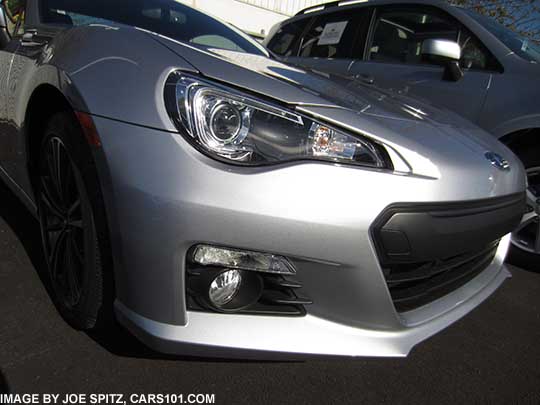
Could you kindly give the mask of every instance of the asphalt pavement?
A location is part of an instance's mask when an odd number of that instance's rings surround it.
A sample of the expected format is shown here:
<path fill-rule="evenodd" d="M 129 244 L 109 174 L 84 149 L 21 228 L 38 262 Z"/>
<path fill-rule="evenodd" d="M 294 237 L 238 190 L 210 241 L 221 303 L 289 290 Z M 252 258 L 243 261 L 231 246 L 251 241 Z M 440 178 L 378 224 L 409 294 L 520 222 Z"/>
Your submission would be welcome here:
<path fill-rule="evenodd" d="M 489 299 L 462 320 L 415 348 L 407 359 L 378 359 L 320 358 L 298 362 L 264 362 L 230 361 L 196 358 L 174 358 L 158 355 L 146 349 L 133 338 L 119 329 L 104 336 L 93 336 L 73 330 L 64 323 L 51 303 L 42 279 L 43 264 L 37 223 L 4 185 L 0 183 L 0 393 L 196 393 L 215 394 L 217 404 L 290 404 L 373 403 L 405 404 L 520 403 L 540 404 L 540 274 L 512 267 L 513 278 L 509 280 Z"/>

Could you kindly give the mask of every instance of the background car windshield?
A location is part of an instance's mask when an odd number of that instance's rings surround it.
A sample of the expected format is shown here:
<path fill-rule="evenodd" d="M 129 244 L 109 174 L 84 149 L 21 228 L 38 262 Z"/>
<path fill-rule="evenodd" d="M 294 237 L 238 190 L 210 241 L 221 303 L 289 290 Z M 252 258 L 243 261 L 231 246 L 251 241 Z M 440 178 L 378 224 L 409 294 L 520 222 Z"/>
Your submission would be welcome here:
<path fill-rule="evenodd" d="M 52 24 L 79 25 L 120 23 L 145 29 L 178 40 L 209 48 L 225 49 L 234 51 L 266 55 L 263 47 L 247 36 L 219 21 L 191 8 L 172 0 L 42 0 L 41 7 L 41 20 L 45 23 Z"/>
<path fill-rule="evenodd" d="M 531 40 L 522 37 L 516 33 L 506 28 L 497 22 L 490 18 L 479 14 L 471 10 L 466 10 L 468 14 L 476 20 L 515 53 L 528 61 L 536 63 L 540 63 L 540 45 L 536 44 Z"/>

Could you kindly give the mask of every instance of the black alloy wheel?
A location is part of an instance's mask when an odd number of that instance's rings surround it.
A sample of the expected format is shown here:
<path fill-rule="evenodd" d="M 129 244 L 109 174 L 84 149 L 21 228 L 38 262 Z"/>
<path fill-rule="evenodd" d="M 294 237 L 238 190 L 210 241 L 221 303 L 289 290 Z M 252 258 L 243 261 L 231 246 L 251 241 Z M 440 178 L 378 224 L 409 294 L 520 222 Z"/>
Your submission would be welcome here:
<path fill-rule="evenodd" d="M 73 164 L 61 139 L 53 134 L 48 134 L 41 154 L 40 171 L 40 220 L 43 225 L 45 253 L 49 268 L 50 279 L 55 292 L 63 305 L 68 308 L 75 308 L 80 302 L 84 279 L 85 263 L 85 232 L 89 215 L 87 206 L 83 206 L 80 195 L 84 193 L 82 181 Z"/>
<path fill-rule="evenodd" d="M 540 167 L 532 167 L 527 170 L 527 174 L 529 186 L 527 190 L 527 211 L 524 216 L 520 225 L 514 232 L 512 236 L 512 242 L 514 246 L 526 253 L 537 256 L 540 261 Z"/>
<path fill-rule="evenodd" d="M 526 191 L 527 208 L 520 224 L 512 234 L 511 242 L 511 248 L 509 253 L 508 262 L 517 266 L 531 271 L 540 272 L 540 149 L 536 144 L 524 143 L 513 148 L 514 153 L 520 158 L 526 170 L 528 183 L 527 193 Z"/>
<path fill-rule="evenodd" d="M 110 326 L 113 322 L 114 282 L 112 274 L 112 263 L 105 210 L 92 150 L 86 141 L 80 125 L 72 112 L 60 112 L 51 117 L 46 127 L 35 167 L 34 186 L 42 235 L 44 254 L 46 260 L 52 298 L 60 313 L 69 324 L 78 329 L 89 330 Z"/>

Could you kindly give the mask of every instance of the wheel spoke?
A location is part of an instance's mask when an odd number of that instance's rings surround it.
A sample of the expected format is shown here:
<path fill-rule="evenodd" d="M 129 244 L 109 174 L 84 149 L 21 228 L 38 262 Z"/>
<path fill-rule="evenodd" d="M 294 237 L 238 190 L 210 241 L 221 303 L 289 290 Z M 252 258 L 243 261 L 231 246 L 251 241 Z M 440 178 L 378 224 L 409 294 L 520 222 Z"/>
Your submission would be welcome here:
<path fill-rule="evenodd" d="M 521 222 L 516 231 L 518 231 L 525 227 L 526 226 L 537 217 L 537 214 L 533 212 L 525 213 L 522 219 Z"/>
<path fill-rule="evenodd" d="M 49 153 L 47 157 L 47 169 L 49 172 L 51 177 L 51 181 L 54 185 L 55 193 L 58 197 L 59 205 L 67 208 L 71 203 L 72 196 L 70 195 L 72 179 L 72 172 L 70 160 L 65 151 L 62 142 L 56 138 L 52 138 L 49 145 Z"/>
<path fill-rule="evenodd" d="M 48 172 L 50 181 L 54 189 L 54 196 L 59 198 L 60 196 L 58 188 L 59 181 L 58 179 L 57 166 L 55 162 L 55 141 L 51 140 L 48 147 L 46 158 L 47 172 Z M 50 195 L 53 196 L 53 190 L 50 190 Z"/>
<path fill-rule="evenodd" d="M 48 209 L 50 214 L 59 218 L 64 219 L 65 215 L 62 208 L 58 204 L 55 200 L 48 186 L 46 181 L 42 177 L 41 185 L 42 191 L 41 196 L 42 200 L 45 204 Z"/>
<path fill-rule="evenodd" d="M 66 268 L 65 267 L 66 273 L 66 286 L 69 292 L 69 296 L 72 306 L 78 302 L 78 298 L 80 294 L 79 281 L 76 264 L 74 262 L 74 248 L 71 236 L 68 236 L 66 243 L 66 258 L 65 262 Z"/>
<path fill-rule="evenodd" d="M 64 172 L 62 176 L 63 181 L 62 184 L 62 193 L 65 203 L 68 213 L 71 208 L 79 199 L 79 197 L 76 188 L 75 190 L 71 187 L 74 180 L 73 177 L 73 173 L 70 162 L 68 157 L 64 155 L 64 161 L 65 159 L 64 165 L 68 166 Z"/>
<path fill-rule="evenodd" d="M 71 206 L 68 211 L 68 215 L 71 217 L 77 210 L 78 209 L 80 208 L 81 204 L 80 198 L 77 198 L 76 200 Z"/>
<path fill-rule="evenodd" d="M 78 179 L 76 169 L 61 139 L 51 134 L 49 139 L 43 150 L 42 159 L 40 163 L 41 174 L 40 183 L 41 188 L 38 199 L 40 216 L 43 232 L 46 237 L 46 255 L 49 264 L 51 280 L 58 295 L 69 308 L 78 304 L 82 293 L 82 283 L 84 279 L 85 260 L 85 254 L 83 242 L 84 234 L 84 216 L 85 206 L 81 200 L 80 186 Z"/>
<path fill-rule="evenodd" d="M 82 220 L 71 220 L 69 224 L 73 227 L 75 228 L 82 229 L 84 228 L 84 224 Z"/>
<path fill-rule="evenodd" d="M 51 251 L 49 255 L 49 264 L 51 272 L 51 278 L 55 280 L 58 276 L 58 270 L 59 260 L 60 254 L 66 252 L 61 252 L 62 247 L 65 243 L 67 232 L 61 232 L 52 244 L 53 245 Z"/>
<path fill-rule="evenodd" d="M 512 234 L 511 240 L 513 245 L 519 249 L 529 254 L 533 254 L 540 255 L 540 171 L 540 167 L 529 167 L 527 171 L 528 182 L 529 186 L 526 191 L 526 201 L 528 209 L 517 228 Z"/>
<path fill-rule="evenodd" d="M 53 171 L 55 174 L 55 184 L 57 191 L 59 197 L 62 203 L 66 202 L 61 200 L 63 200 L 63 189 L 62 185 L 63 181 L 62 175 L 63 175 L 61 167 L 61 149 L 60 151 L 61 146 L 59 142 L 55 140 L 52 144 L 52 163 L 54 168 Z"/>
<path fill-rule="evenodd" d="M 535 252 L 540 254 L 540 220 L 537 219 L 536 230 L 536 235 L 535 248 Z"/>

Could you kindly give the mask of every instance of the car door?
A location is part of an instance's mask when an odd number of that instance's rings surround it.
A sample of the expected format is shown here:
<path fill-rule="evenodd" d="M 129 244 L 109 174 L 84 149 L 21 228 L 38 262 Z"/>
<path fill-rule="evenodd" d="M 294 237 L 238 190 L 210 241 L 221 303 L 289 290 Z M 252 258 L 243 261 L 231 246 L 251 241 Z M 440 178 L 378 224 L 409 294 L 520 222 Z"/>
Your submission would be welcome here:
<path fill-rule="evenodd" d="M 26 108 L 22 101 L 27 99 L 29 91 L 27 78 L 32 77 L 33 71 L 39 68 L 37 60 L 44 57 L 44 48 L 57 29 L 43 26 L 39 27 L 36 21 L 37 7 L 37 0 L 7 0 L 2 4 L 7 5 L 12 1 L 20 6 L 16 24 L 11 33 L 11 39 L 6 48 L 6 56 L 9 60 L 8 74 L 0 92 L 0 96 L 4 103 L 2 137 L 2 147 L 7 152 L 2 164 L 6 173 L 28 197 L 32 195 L 32 189 L 28 175 L 26 157 L 27 159 L 26 140 L 24 133 L 24 124 Z M 2 60 L 3 66 L 8 60 Z"/>
<path fill-rule="evenodd" d="M 284 27 L 274 36 L 269 48 L 283 57 L 287 63 L 298 65 L 323 72 L 339 74 L 346 74 L 350 65 L 353 61 L 353 55 L 363 52 L 371 16 L 371 8 L 366 7 L 343 11 L 333 11 L 320 14 L 312 18 L 306 18 L 294 21 Z M 289 45 L 288 50 L 283 47 Z"/>
<path fill-rule="evenodd" d="M 492 75 L 499 67 L 496 60 L 476 37 L 456 19 L 437 7 L 422 5 L 407 5 L 403 6 L 380 6 L 376 10 L 367 44 L 367 51 L 350 66 L 349 74 L 364 77 L 370 77 L 376 85 L 408 94 L 451 109 L 474 122 L 478 121 L 489 87 Z M 427 39 L 445 39 L 458 42 L 462 50 L 461 66 L 465 73 L 459 81 L 443 80 L 444 66 L 440 61 L 430 60 L 421 54 L 422 42 Z"/>
<path fill-rule="evenodd" d="M 10 76 L 12 72 L 15 54 L 20 44 L 19 39 L 23 29 L 25 16 L 25 8 L 24 3 L 19 0 L 6 0 L 1 3 L 2 23 L 2 40 L 0 52 L 0 168 L 5 176 L 11 179 L 16 177 L 15 163 L 17 158 L 17 142 L 16 142 L 18 130 L 14 123 L 10 118 L 10 114 L 14 101 L 11 97 L 10 90 Z"/>

